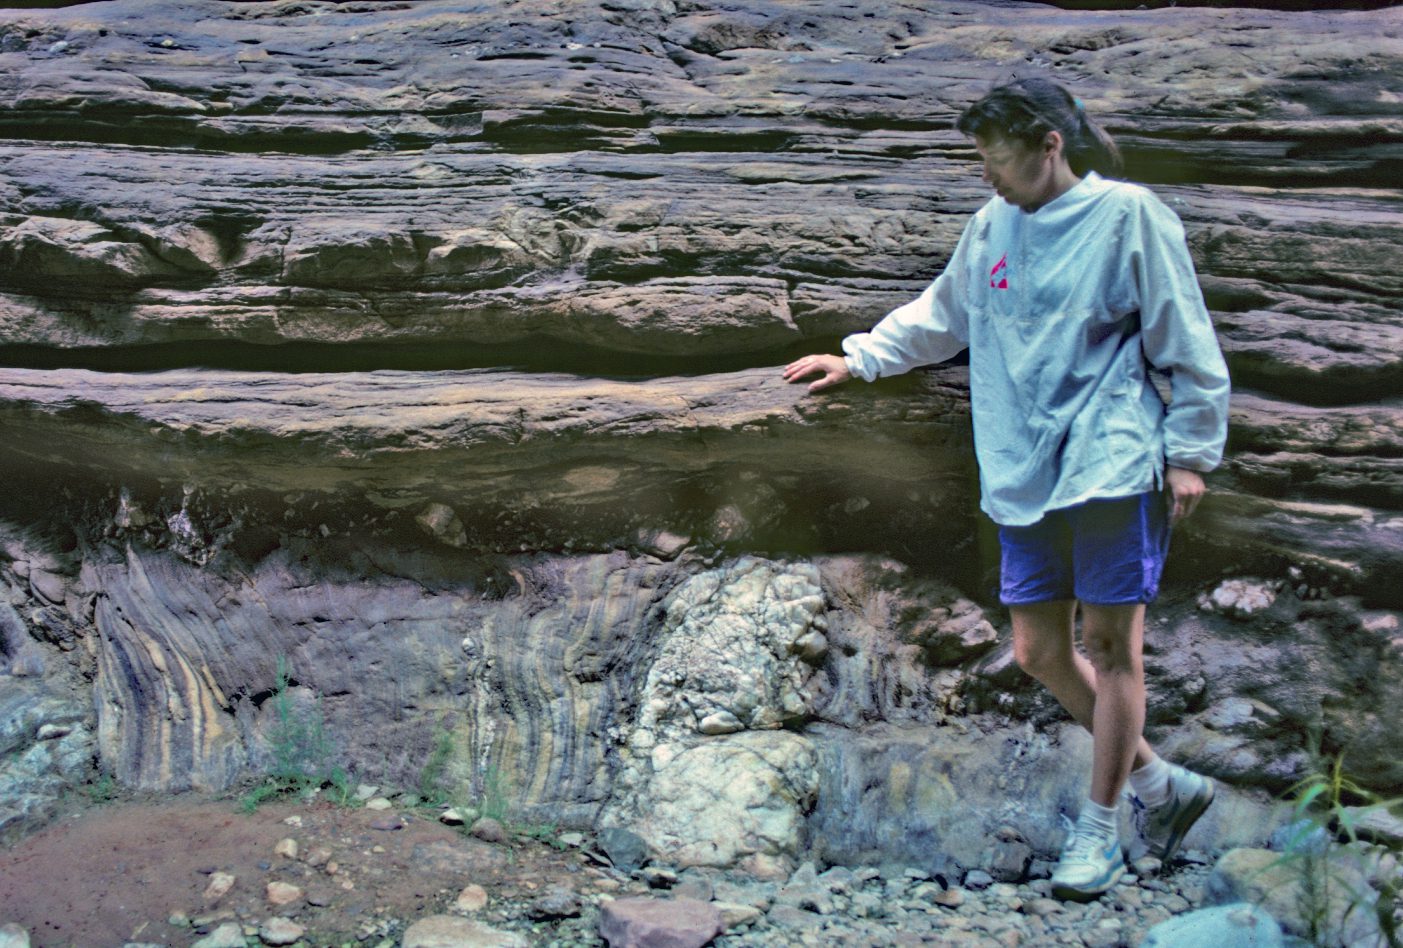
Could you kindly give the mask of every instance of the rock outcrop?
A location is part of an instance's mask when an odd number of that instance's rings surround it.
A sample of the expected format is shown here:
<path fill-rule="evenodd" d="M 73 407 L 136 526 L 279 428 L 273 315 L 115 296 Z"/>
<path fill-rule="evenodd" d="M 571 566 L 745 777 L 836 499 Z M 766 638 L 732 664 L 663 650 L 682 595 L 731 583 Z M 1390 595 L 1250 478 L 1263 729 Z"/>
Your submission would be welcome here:
<path fill-rule="evenodd" d="M 1180 214 L 1235 381 L 1229 456 L 1202 511 L 1183 530 L 1149 649 L 1153 735 L 1177 756 L 1233 784 L 1202 831 L 1216 843 L 1259 844 L 1268 816 L 1254 792 L 1282 790 L 1311 765 L 1309 733 L 1374 788 L 1403 787 L 1388 711 L 1402 700 L 1398 612 L 1403 603 L 1403 228 L 1396 211 L 1401 13 L 1178 9 L 1080 12 L 1001 0 L 843 6 L 631 0 L 409 4 L 110 0 L 74 8 L 0 14 L 0 512 L 1 780 L 12 785 L 0 830 L 33 824 L 68 783 L 99 771 L 143 789 L 223 788 L 268 765 L 280 656 L 298 713 L 324 716 L 334 756 L 366 779 L 414 785 L 439 745 L 452 748 L 441 781 L 466 800 L 506 794 L 513 809 L 579 825 L 628 824 L 669 860 L 782 874 L 803 858 L 948 860 L 1000 870 L 1056 845 L 1051 813 L 1080 799 L 1085 742 L 1013 665 L 1005 622 L 988 595 L 995 545 L 976 511 L 965 370 L 957 364 L 813 397 L 779 379 L 775 365 L 868 326 L 936 274 L 986 192 L 953 117 L 982 91 L 1016 72 L 1066 81 L 1121 140 L 1130 169 Z M 1273 594 L 1257 612 L 1197 605 L 1221 579 L 1250 577 Z"/>

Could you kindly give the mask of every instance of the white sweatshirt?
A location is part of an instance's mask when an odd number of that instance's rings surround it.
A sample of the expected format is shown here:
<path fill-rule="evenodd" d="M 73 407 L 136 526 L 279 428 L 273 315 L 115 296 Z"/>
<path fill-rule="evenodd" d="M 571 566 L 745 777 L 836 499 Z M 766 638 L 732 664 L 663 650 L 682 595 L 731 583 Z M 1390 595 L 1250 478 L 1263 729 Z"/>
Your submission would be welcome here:
<path fill-rule="evenodd" d="M 1163 464 L 1206 472 L 1222 461 L 1230 383 L 1177 216 L 1144 187 L 1105 179 L 1092 172 L 1059 197 L 1030 214 L 995 196 L 970 220 L 946 269 L 918 299 L 891 312 L 870 332 L 848 336 L 842 344 L 850 371 L 868 381 L 947 359 L 970 348 L 972 414 L 984 512 L 1001 525 L 1037 523 L 1045 512 L 1097 498 L 1128 496 L 1162 485 Z M 1172 394 L 1167 407 L 1147 378 L 1147 363 L 1169 374 Z"/>

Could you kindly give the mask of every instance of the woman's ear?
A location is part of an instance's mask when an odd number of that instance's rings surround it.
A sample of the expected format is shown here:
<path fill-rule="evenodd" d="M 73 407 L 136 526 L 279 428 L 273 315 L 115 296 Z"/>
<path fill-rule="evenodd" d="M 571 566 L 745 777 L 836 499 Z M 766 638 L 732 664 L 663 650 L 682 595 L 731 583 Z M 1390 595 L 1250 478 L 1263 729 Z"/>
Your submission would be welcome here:
<path fill-rule="evenodd" d="M 1064 140 L 1060 132 L 1056 130 L 1049 130 L 1045 136 L 1042 145 L 1043 154 L 1047 157 L 1055 157 L 1063 152 L 1064 148 Z"/>

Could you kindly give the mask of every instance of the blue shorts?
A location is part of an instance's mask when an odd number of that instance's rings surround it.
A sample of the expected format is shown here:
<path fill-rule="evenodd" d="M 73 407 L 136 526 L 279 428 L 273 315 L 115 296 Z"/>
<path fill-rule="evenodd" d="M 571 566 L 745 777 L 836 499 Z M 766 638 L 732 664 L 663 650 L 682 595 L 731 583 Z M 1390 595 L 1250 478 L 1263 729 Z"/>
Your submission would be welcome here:
<path fill-rule="evenodd" d="M 1041 521 L 1028 526 L 1000 526 L 1001 564 L 1001 601 L 1006 605 L 1021 605 L 1073 599 L 1096 605 L 1119 605 L 1151 602 L 1156 596 L 1168 548 L 1170 533 L 1166 497 L 1160 490 L 1127 497 L 1092 501 L 1046 513 Z"/>

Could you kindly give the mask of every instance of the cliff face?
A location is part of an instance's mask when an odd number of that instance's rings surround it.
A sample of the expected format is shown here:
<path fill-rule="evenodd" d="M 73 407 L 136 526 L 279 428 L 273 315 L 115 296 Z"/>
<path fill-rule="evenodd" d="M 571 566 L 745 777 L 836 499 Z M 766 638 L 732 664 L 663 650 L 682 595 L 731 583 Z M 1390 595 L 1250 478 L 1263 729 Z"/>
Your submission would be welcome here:
<path fill-rule="evenodd" d="M 1151 641 L 1152 727 L 1180 757 L 1244 787 L 1282 788 L 1302 771 L 1309 731 L 1377 787 L 1403 785 L 1398 744 L 1378 715 L 1399 704 L 1403 570 L 1403 233 L 1396 188 L 1403 145 L 1398 11 L 1317 14 L 1235 10 L 1069 11 L 1013 2 L 833 5 L 612 2 L 113 2 L 0 16 L 0 477 L 4 740 L 14 756 L 12 826 L 40 814 L 85 754 L 131 786 L 222 788 L 264 763 L 278 656 L 357 774 L 412 785 L 441 738 L 455 747 L 447 780 L 471 796 L 504 774 L 517 807 L 640 826 L 655 848 L 772 869 L 807 847 L 838 857 L 894 847 L 980 862 L 984 823 L 1014 820 L 1035 844 L 1050 834 L 983 779 L 1002 771 L 1047 812 L 1081 794 L 1078 740 L 1012 666 L 999 612 L 986 604 L 994 551 L 976 510 L 965 371 L 958 365 L 812 398 L 779 380 L 776 365 L 869 326 L 937 273 L 986 192 L 953 116 L 994 82 L 1046 74 L 1071 85 L 1123 144 L 1130 170 L 1180 213 L 1235 382 L 1230 453 L 1201 512 L 1176 541 L 1174 576 Z M 1196 602 L 1223 577 L 1250 574 L 1266 606 L 1244 619 Z M 689 794 L 719 790 L 746 828 L 726 849 Z M 1245 795 L 1221 813 L 1217 832 L 1248 838 L 1261 826 Z"/>

